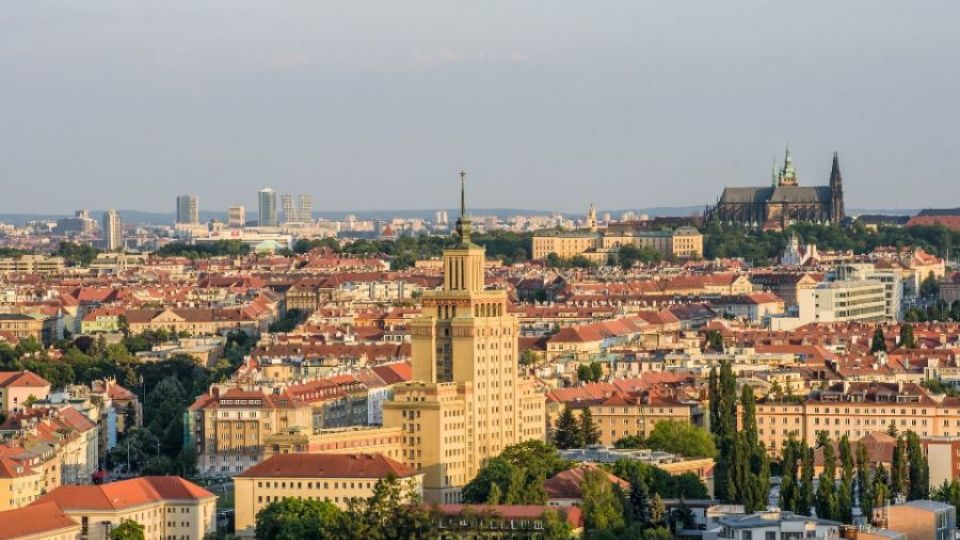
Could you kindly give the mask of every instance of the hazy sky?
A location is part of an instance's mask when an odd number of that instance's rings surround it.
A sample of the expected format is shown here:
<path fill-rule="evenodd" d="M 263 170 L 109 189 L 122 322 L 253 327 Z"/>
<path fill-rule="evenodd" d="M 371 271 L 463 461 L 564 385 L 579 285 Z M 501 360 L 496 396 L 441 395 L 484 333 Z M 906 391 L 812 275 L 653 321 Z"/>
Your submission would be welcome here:
<path fill-rule="evenodd" d="M 453 207 L 456 203 L 456 170 L 467 168 L 471 206 L 582 210 L 593 200 L 602 209 L 713 203 L 724 185 L 765 185 L 769 180 L 772 160 L 790 142 L 801 184 L 826 184 L 833 150 L 840 151 L 848 207 L 897 208 L 960 205 L 960 2 L 847 1 L 563 1 L 157 0 L 1 0 L 0 5 L 0 212 L 64 212 L 83 207 L 173 211 L 177 192 L 197 192 L 202 210 L 220 210 L 236 202 L 253 208 L 258 188 L 313 193 L 317 210 Z"/>

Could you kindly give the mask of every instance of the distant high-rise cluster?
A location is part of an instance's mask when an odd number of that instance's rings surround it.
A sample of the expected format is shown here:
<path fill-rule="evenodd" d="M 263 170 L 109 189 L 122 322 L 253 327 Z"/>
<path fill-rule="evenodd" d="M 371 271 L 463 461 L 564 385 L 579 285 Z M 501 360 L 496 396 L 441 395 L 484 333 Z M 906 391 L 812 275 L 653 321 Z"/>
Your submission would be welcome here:
<path fill-rule="evenodd" d="M 182 194 L 177 197 L 177 207 L 176 224 L 200 224 L 198 200 L 197 196 L 192 194 Z"/>
<path fill-rule="evenodd" d="M 259 226 L 264 227 L 275 227 L 279 226 L 279 222 L 277 212 L 276 192 L 270 188 L 263 188 L 258 194 Z"/>
<path fill-rule="evenodd" d="M 283 224 L 289 224 L 308 223 L 312 222 L 312 196 L 308 194 L 301 194 L 296 198 L 292 195 L 286 194 L 281 197 L 283 214 Z"/>

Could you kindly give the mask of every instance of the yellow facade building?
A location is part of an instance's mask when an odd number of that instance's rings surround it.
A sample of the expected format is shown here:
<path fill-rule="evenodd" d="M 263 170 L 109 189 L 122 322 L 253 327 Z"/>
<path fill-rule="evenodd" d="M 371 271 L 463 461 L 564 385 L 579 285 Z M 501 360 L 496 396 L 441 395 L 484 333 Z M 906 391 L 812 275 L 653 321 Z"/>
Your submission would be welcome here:
<path fill-rule="evenodd" d="M 638 231 L 598 232 L 591 230 L 563 232 L 537 233 L 532 239 L 532 259 L 541 260 L 553 253 L 562 259 L 569 259 L 579 255 L 599 264 L 606 264 L 610 256 L 616 254 L 621 247 L 628 245 L 655 250 L 664 258 L 694 258 L 701 257 L 703 253 L 703 236 L 695 227 L 683 226 L 673 230 L 653 231 Z"/>
<path fill-rule="evenodd" d="M 470 241 L 471 224 L 461 195 L 461 215 L 456 224 L 461 243 L 443 253 L 444 280 L 442 289 L 423 294 L 423 315 L 411 321 L 413 379 L 396 387 L 393 399 L 384 403 L 384 426 L 402 429 L 402 461 L 413 469 L 424 472 L 424 497 L 427 502 L 459 503 L 461 488 L 474 477 L 485 460 L 497 455 L 507 446 L 531 439 L 543 440 L 545 436 L 545 396 L 518 371 L 518 320 L 507 312 L 507 296 L 505 290 L 486 290 L 484 283 L 485 250 Z"/>
<path fill-rule="evenodd" d="M 267 505 L 285 498 L 308 499 L 327 501 L 342 509 L 347 509 L 349 502 L 371 498 L 378 480 L 392 476 L 399 480 L 405 494 L 418 499 L 422 494 L 422 474 L 403 464 L 379 454 L 279 454 L 234 477 L 235 495 L 235 531 L 238 536 L 250 538 L 254 537 L 257 513 Z"/>

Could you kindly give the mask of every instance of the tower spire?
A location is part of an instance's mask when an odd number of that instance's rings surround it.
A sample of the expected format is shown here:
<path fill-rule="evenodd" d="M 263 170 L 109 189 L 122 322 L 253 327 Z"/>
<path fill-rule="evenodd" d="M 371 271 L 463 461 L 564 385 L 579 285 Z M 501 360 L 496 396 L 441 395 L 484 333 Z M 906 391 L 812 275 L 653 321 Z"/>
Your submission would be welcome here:
<path fill-rule="evenodd" d="M 460 216 L 457 220 L 456 225 L 456 230 L 461 239 L 461 243 L 465 245 L 470 243 L 471 223 L 466 211 L 465 194 L 465 177 L 467 173 L 462 169 L 459 174 L 461 181 L 461 201 Z"/>
<path fill-rule="evenodd" d="M 835 224 L 841 223 L 845 217 L 845 208 L 843 194 L 843 185 L 839 162 L 838 152 L 834 151 L 831 172 L 829 182 L 831 197 L 831 221 Z"/>

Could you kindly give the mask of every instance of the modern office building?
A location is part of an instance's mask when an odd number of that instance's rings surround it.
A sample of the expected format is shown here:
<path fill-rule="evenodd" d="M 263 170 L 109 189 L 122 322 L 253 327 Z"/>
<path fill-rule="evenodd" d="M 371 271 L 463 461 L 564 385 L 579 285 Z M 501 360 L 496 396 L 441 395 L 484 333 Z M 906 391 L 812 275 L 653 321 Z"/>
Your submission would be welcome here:
<path fill-rule="evenodd" d="M 545 396 L 535 388 L 535 381 L 521 374 L 518 367 L 518 319 L 507 311 L 507 292 L 502 289 L 486 289 L 484 281 L 485 249 L 471 242 L 471 221 L 465 212 L 464 198 L 461 193 L 461 215 L 455 226 L 461 242 L 443 253 L 444 279 L 442 289 L 423 293 L 423 315 L 411 321 L 413 377 L 411 381 L 396 386 L 393 399 L 383 404 L 384 426 L 402 428 L 402 460 L 407 466 L 424 473 L 424 499 L 429 502 L 460 503 L 462 487 L 475 477 L 483 462 L 497 455 L 507 446 L 531 439 L 543 440 L 545 436 Z"/>
<path fill-rule="evenodd" d="M 188 194 L 184 194 L 177 197 L 177 209 L 176 224 L 199 224 L 199 214 L 198 199 L 196 195 Z"/>
<path fill-rule="evenodd" d="M 279 226 L 279 222 L 277 212 L 277 207 L 276 192 L 270 188 L 263 188 L 258 195 L 259 226 L 264 227 L 275 227 Z"/>
<path fill-rule="evenodd" d="M 118 211 L 114 209 L 110 209 L 103 214 L 102 225 L 102 245 L 105 251 L 115 251 L 123 248 L 122 227 L 122 221 Z"/>
<path fill-rule="evenodd" d="M 56 233 L 62 235 L 81 234 L 79 235 L 92 234 L 96 228 L 96 224 L 95 220 L 91 218 L 89 210 L 79 210 L 75 212 L 74 217 L 64 218 L 57 220 Z"/>
<path fill-rule="evenodd" d="M 228 207 L 228 226 L 231 228 L 241 228 L 245 226 L 246 222 L 246 218 L 245 207 L 241 205 L 236 205 Z"/>
<path fill-rule="evenodd" d="M 309 223 L 313 221 L 312 212 L 312 195 L 308 194 L 300 194 L 298 197 L 298 218 L 301 223 Z"/>

